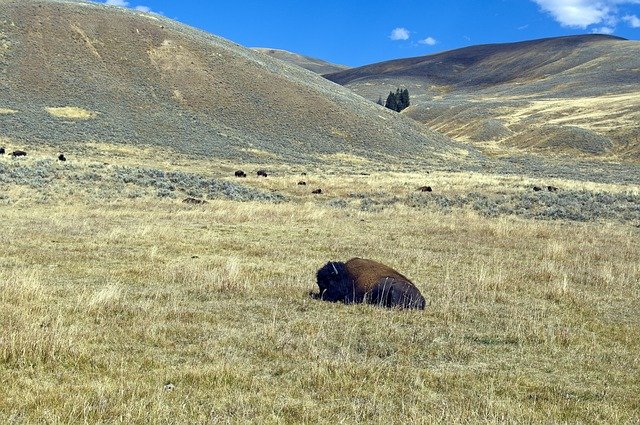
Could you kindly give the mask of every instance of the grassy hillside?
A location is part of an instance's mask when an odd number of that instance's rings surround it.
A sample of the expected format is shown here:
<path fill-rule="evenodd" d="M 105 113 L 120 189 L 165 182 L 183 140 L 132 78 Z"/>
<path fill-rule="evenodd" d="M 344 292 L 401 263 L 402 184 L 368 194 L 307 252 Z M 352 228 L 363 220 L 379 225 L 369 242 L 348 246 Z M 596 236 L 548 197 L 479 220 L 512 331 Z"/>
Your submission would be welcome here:
<path fill-rule="evenodd" d="M 398 423 L 634 423 L 640 420 L 639 306 L 640 256 L 640 196 L 638 185 L 467 172 L 397 172 L 378 169 L 375 162 L 302 169 L 295 165 L 270 165 L 270 177 L 238 179 L 230 176 L 238 164 L 218 159 L 202 159 L 167 149 L 113 144 L 88 145 L 64 164 L 53 160 L 54 149 L 18 159 L 0 158 L 0 222 L 7 224 L 0 235 L 0 416 L 1 423 Z M 328 260 L 346 260 L 355 255 L 384 261 L 413 279 L 430 303 L 426 310 L 405 312 L 314 301 L 306 294 L 315 287 L 314 272 Z M 181 203 L 186 195 L 210 201 L 200 207 Z M 533 185 L 557 185 L 559 192 L 532 192 Z M 415 192 L 424 183 L 433 186 L 434 193 Z M 320 186 L 322 195 L 310 194 Z"/>
<path fill-rule="evenodd" d="M 334 64 L 318 59 L 278 49 L 266 48 L 253 48 L 253 50 L 258 51 L 271 57 L 295 64 L 318 74 L 329 74 L 339 72 L 348 69 L 348 66 Z"/>
<path fill-rule="evenodd" d="M 171 147 L 181 151 L 212 157 L 259 159 L 266 157 L 285 162 L 298 161 L 340 153 L 385 161 L 389 156 L 434 163 L 445 158 L 450 162 L 464 148 L 404 117 L 400 117 L 308 71 L 156 15 L 91 3 L 56 0 L 0 0 L 0 86 L 3 94 L 0 100 L 0 136 L 15 142 L 45 142 L 51 144 L 94 141 L 142 144 Z"/>
<path fill-rule="evenodd" d="M 632 161 L 640 161 L 640 147 L 636 123 L 640 117 L 640 97 L 637 86 L 640 66 L 640 43 L 603 35 L 585 35 L 546 39 L 517 43 L 475 46 L 429 56 L 384 62 L 329 75 L 329 79 L 340 83 L 373 101 L 399 86 L 409 88 L 413 106 L 406 110 L 405 114 L 453 137 L 474 142 L 491 153 L 498 146 L 503 153 L 517 151 L 540 152 L 549 157 L 559 153 Z"/>

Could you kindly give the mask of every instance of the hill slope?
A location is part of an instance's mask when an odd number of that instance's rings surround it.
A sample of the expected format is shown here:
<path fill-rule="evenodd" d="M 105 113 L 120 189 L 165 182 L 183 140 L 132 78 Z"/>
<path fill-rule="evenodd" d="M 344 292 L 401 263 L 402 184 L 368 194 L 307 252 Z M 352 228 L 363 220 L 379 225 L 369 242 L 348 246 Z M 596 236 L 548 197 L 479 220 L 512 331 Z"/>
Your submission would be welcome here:
<path fill-rule="evenodd" d="M 53 144 L 82 141 L 119 142 L 153 144 L 195 154 L 248 159 L 269 157 L 274 160 L 301 161 L 343 154 L 374 158 L 425 158 L 430 161 L 439 156 L 450 158 L 461 149 L 448 138 L 424 129 L 409 119 L 390 112 L 315 74 L 159 16 L 94 3 L 56 0 L 0 0 L 0 88 L 3 94 L 0 104 L 0 135 L 11 143 L 42 142 Z"/>
<path fill-rule="evenodd" d="M 294 64 L 318 74 L 331 74 L 349 69 L 348 66 L 334 64 L 318 59 L 278 49 L 264 48 L 252 48 L 254 50 L 272 57 Z"/>
<path fill-rule="evenodd" d="M 372 100 L 399 86 L 408 87 L 412 94 L 413 106 L 404 113 L 454 137 L 477 142 L 500 142 L 503 148 L 542 149 L 546 152 L 568 152 L 589 155 L 597 154 L 635 160 L 640 159 L 639 134 L 635 124 L 640 118 L 640 43 L 603 35 L 586 35 L 536 40 L 517 43 L 475 46 L 423 57 L 404 59 L 380 63 L 332 74 L 327 77 Z M 529 136 L 532 129 L 541 135 L 534 144 Z"/>

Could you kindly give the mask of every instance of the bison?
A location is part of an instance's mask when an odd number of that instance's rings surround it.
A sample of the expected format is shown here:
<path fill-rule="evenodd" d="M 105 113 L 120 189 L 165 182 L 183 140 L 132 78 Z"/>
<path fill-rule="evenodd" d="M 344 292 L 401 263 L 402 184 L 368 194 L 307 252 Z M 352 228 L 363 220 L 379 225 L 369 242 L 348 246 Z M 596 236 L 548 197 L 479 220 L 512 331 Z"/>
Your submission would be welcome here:
<path fill-rule="evenodd" d="M 547 190 L 550 192 L 557 192 L 558 190 L 558 188 L 553 186 L 547 186 Z"/>
<path fill-rule="evenodd" d="M 191 197 L 186 197 L 182 202 L 186 204 L 190 204 L 197 205 L 206 204 L 207 202 L 207 201 Z"/>
<path fill-rule="evenodd" d="M 306 186 L 307 183 L 304 181 L 299 181 L 297 184 L 301 186 Z"/>
<path fill-rule="evenodd" d="M 418 191 L 423 192 L 432 192 L 432 188 L 429 186 L 423 186 L 419 188 L 418 187 Z"/>
<path fill-rule="evenodd" d="M 245 172 L 241 170 L 237 170 L 236 172 L 235 170 L 235 177 L 243 178 L 247 177 L 246 173 Z"/>
<path fill-rule="evenodd" d="M 261 169 L 257 171 L 257 176 L 260 177 L 267 177 L 268 175 L 266 171 Z"/>
<path fill-rule="evenodd" d="M 67 160 L 66 159 L 65 155 L 61 153 L 60 155 L 59 153 L 58 160 L 63 162 Z"/>
<path fill-rule="evenodd" d="M 322 193 L 322 189 L 319 188 L 314 190 L 311 192 L 314 194 L 320 194 Z"/>
<path fill-rule="evenodd" d="M 27 156 L 27 153 L 25 151 L 17 150 L 15 152 L 14 150 L 11 154 L 12 157 L 16 157 Z"/>
<path fill-rule="evenodd" d="M 542 188 L 538 186 L 533 186 L 533 191 L 534 191 L 538 192 L 542 190 Z"/>
<path fill-rule="evenodd" d="M 330 261 L 317 271 L 317 282 L 319 289 L 319 293 L 310 295 L 314 298 L 334 302 L 342 302 L 347 304 L 364 302 L 391 308 L 424 309 L 426 301 L 416 286 L 407 278 L 395 270 L 381 263 L 371 260 L 359 258 L 352 258 L 345 263 Z"/>
<path fill-rule="evenodd" d="M 5 154 L 5 152 L 6 152 L 4 147 L 0 147 L 0 154 Z"/>

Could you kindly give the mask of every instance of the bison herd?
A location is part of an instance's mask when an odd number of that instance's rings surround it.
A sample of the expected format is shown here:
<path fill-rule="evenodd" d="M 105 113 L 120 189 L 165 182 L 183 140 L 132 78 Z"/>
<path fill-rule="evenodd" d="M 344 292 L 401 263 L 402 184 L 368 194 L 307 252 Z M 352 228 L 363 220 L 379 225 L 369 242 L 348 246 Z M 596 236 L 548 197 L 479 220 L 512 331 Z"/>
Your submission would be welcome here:
<path fill-rule="evenodd" d="M 8 154 L 10 155 L 10 156 L 15 158 L 18 157 L 25 157 L 27 156 L 27 152 L 22 150 L 15 150 Z M 57 156 L 58 160 L 63 162 L 66 161 L 66 156 L 62 153 L 61 153 Z M 6 154 L 6 150 L 5 147 L 0 147 L 0 155 L 2 155 Z"/>

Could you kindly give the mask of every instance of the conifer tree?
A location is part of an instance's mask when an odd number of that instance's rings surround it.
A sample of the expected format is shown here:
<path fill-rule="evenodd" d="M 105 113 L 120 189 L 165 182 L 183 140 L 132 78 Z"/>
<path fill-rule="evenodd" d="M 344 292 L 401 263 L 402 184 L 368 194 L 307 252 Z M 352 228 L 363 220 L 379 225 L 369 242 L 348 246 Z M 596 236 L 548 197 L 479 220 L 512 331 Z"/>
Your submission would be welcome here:
<path fill-rule="evenodd" d="M 387 98 L 385 105 L 385 107 L 397 111 L 397 99 L 394 93 L 390 92 Z"/>

